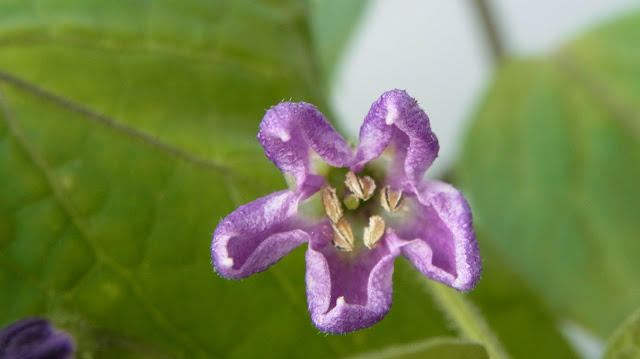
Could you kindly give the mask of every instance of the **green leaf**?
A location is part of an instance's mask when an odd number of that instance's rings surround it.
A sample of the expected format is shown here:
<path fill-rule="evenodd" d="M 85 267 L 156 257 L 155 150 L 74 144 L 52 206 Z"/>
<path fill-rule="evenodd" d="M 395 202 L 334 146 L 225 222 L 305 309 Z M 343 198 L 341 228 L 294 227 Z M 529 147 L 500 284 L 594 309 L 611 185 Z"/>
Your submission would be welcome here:
<path fill-rule="evenodd" d="M 284 99 L 313 102 L 326 111 L 325 98 L 309 32 L 308 8 L 297 0 L 264 1 L 160 0 L 154 1 L 48 0 L 12 0 L 0 2 L 0 270 L 0 326 L 23 317 L 37 315 L 51 318 L 56 326 L 70 331 L 76 339 L 79 358 L 157 358 L 338 357 L 420 340 L 436 334 L 452 334 L 420 286 L 413 282 L 413 270 L 400 261 L 396 268 L 394 306 L 387 318 L 375 327 L 345 336 L 321 336 L 309 321 L 304 288 L 304 245 L 268 270 L 241 282 L 225 280 L 213 273 L 209 251 L 211 235 L 218 221 L 241 204 L 286 187 L 285 180 L 265 156 L 255 136 L 265 109 Z"/>
<path fill-rule="evenodd" d="M 394 346 L 375 352 L 368 352 L 361 355 L 350 357 L 347 359 L 445 359 L 488 359 L 489 357 L 484 347 L 480 344 L 459 339 L 449 338 L 433 338 L 428 340 L 420 342 L 406 344 L 401 346 Z"/>
<path fill-rule="evenodd" d="M 529 359 L 548 358 L 569 359 L 578 357 L 560 332 L 558 319 L 554 315 L 529 286 L 525 282 L 521 276 L 511 271 L 508 265 L 502 260 L 482 233 L 477 233 L 483 256 L 483 277 L 474 290 L 469 293 L 469 297 L 480 310 L 506 350 L 514 358 Z"/>
<path fill-rule="evenodd" d="M 637 311 L 627 319 L 616 331 L 610 339 L 603 359 L 629 359 L 640 358 L 640 311 Z"/>
<path fill-rule="evenodd" d="M 460 178 L 470 199 L 476 222 L 509 265 L 517 269 L 556 312 L 574 319 L 604 337 L 640 300 L 640 263 L 637 259 L 640 247 L 637 215 L 640 211 L 640 160 L 640 72 L 637 65 L 640 60 L 640 15 L 634 14 L 579 39 L 549 58 L 509 63 L 501 70 L 476 116 L 470 130 L 459 171 Z"/>
<path fill-rule="evenodd" d="M 326 77 L 330 79 L 334 73 L 343 51 L 350 39 L 354 28 L 359 22 L 360 17 L 368 3 L 364 0 L 351 0 L 347 1 L 337 0 L 314 0 L 311 2 L 312 10 L 312 21 L 313 33 L 321 65 Z"/>

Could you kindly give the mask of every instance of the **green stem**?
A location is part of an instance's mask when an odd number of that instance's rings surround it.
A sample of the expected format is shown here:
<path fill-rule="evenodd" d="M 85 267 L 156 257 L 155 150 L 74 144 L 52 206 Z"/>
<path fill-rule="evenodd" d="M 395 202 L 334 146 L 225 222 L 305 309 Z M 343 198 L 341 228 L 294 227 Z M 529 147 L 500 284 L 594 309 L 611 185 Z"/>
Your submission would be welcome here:
<path fill-rule="evenodd" d="M 499 65 L 505 60 L 505 48 L 503 40 L 498 28 L 496 19 L 490 5 L 487 0 L 473 0 L 471 2 L 480 21 L 488 42 L 490 52 L 493 59 L 494 65 Z"/>
<path fill-rule="evenodd" d="M 435 281 L 427 280 L 427 288 L 431 293 L 435 301 L 443 312 L 448 316 L 460 335 L 464 338 L 482 343 L 485 347 L 491 359 L 509 359 L 508 355 L 497 338 L 492 332 L 485 320 L 472 303 L 466 298 L 464 294 Z"/>

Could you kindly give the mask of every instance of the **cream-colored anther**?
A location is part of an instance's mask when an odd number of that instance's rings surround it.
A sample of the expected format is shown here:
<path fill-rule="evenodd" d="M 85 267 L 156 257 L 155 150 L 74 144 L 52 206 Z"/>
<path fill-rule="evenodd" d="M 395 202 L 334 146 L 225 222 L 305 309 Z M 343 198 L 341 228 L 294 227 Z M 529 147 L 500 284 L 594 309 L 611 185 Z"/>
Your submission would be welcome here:
<path fill-rule="evenodd" d="M 343 211 L 341 203 L 338 198 L 336 194 L 336 190 L 331 187 L 327 186 L 322 189 L 322 201 L 326 212 L 329 217 L 334 224 L 339 222 L 343 215 Z"/>
<path fill-rule="evenodd" d="M 362 178 L 358 177 L 354 172 L 349 171 L 346 176 L 345 183 L 349 190 L 360 199 L 365 200 L 365 201 L 372 197 L 375 191 L 376 187 L 375 181 L 370 177 L 366 176 Z"/>
<path fill-rule="evenodd" d="M 350 223 L 346 219 L 342 218 L 341 220 L 334 224 L 332 224 L 334 234 L 333 238 L 333 242 L 334 246 L 341 250 L 349 251 L 353 250 L 353 246 L 354 238 L 351 227 Z"/>
<path fill-rule="evenodd" d="M 404 198 L 402 190 L 392 190 L 389 186 L 385 186 L 381 191 L 381 204 L 383 208 L 389 212 L 395 212 L 401 209 L 404 203 Z"/>
<path fill-rule="evenodd" d="M 385 224 L 384 220 L 381 216 L 375 215 L 369 218 L 369 226 L 364 228 L 364 232 L 363 239 L 364 243 L 367 247 L 371 249 L 377 247 L 379 241 L 382 237 L 385 231 Z"/>

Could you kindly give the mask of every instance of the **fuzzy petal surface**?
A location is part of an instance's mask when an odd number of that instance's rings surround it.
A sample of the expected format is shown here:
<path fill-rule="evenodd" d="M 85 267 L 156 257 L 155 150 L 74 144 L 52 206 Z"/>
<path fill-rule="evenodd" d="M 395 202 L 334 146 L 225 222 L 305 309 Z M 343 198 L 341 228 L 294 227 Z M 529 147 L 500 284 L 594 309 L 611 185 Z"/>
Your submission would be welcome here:
<path fill-rule="evenodd" d="M 411 207 L 412 215 L 403 225 L 395 227 L 395 232 L 388 235 L 407 241 L 401 249 L 402 254 L 410 260 L 416 268 L 428 277 L 457 289 L 465 291 L 472 289 L 480 278 L 482 271 L 481 259 L 472 224 L 471 212 L 467 202 L 459 191 L 449 184 L 437 181 L 425 181 L 420 186 L 412 200 Z"/>
<path fill-rule="evenodd" d="M 283 102 L 268 110 L 260 124 L 258 136 L 267 156 L 286 176 L 290 189 L 278 192 L 239 207 L 220 222 L 214 233 L 211 249 L 215 270 L 224 277 L 240 279 L 264 270 L 304 242 L 309 243 L 306 255 L 306 290 L 311 320 L 320 331 L 335 334 L 342 334 L 369 327 L 381 320 L 389 312 L 392 301 L 393 261 L 402 253 L 426 276 L 460 290 L 471 290 L 480 278 L 482 268 L 468 203 L 454 187 L 438 181 L 422 181 L 423 175 L 437 157 L 439 149 L 438 141 L 431 129 L 428 117 L 415 100 L 404 91 L 395 89 L 384 93 L 371 107 L 360 130 L 360 142 L 355 152 L 312 104 Z M 327 181 L 312 164 L 314 153 L 332 167 L 345 167 L 358 174 L 366 167 L 382 190 L 388 185 L 382 205 L 387 212 L 372 212 L 385 217 L 386 231 L 377 226 L 376 238 L 367 237 L 368 243 L 380 238 L 372 249 L 366 247 L 357 233 L 353 251 L 342 251 L 333 245 L 334 230 L 328 216 L 314 223 L 304 218 L 313 207 L 304 206 L 298 215 L 299 204 L 326 185 Z M 321 199 L 338 226 L 343 215 L 349 220 L 362 216 L 371 220 L 370 205 L 361 213 L 344 213 L 333 206 L 337 200 L 330 196 Z M 336 186 L 335 172 L 328 171 L 332 186 Z M 345 237 L 345 233 L 336 228 L 337 234 Z"/>
<path fill-rule="evenodd" d="M 335 167 L 347 167 L 353 162 L 353 151 L 341 135 L 334 130 L 322 113 L 317 110 L 312 104 L 302 102 L 296 103 L 284 102 L 272 107 L 267 111 L 260 125 L 259 132 L 257 137 L 263 146 L 267 156 L 283 173 L 293 175 L 298 185 L 304 184 L 310 171 L 310 150 L 314 151 L 328 164 Z"/>
<path fill-rule="evenodd" d="M 214 233 L 211 249 L 213 263 L 216 271 L 221 275 L 228 278 L 239 279 L 264 270 L 304 242 L 309 242 L 309 235 L 304 229 L 306 225 L 297 215 L 299 202 L 319 190 L 323 182 L 316 175 L 313 180 L 307 181 L 307 185 L 314 181 L 314 186 L 307 186 L 299 191 L 286 190 L 274 193 L 239 207 L 220 222 Z"/>
<path fill-rule="evenodd" d="M 48 321 L 40 318 L 28 318 L 12 324 L 0 330 L 0 359 L 68 359 L 72 358 L 74 350 L 73 340 L 65 333 L 55 331 Z"/>
<path fill-rule="evenodd" d="M 327 333 L 342 334 L 371 326 L 381 320 L 390 310 L 392 299 L 392 287 L 393 261 L 400 253 L 397 246 L 383 238 L 377 247 L 371 250 L 361 246 L 352 252 L 343 252 L 334 247 L 331 242 L 332 231 L 330 225 L 326 224 L 316 231 L 306 253 L 306 282 L 308 303 L 312 321 L 317 328 Z"/>
<path fill-rule="evenodd" d="M 355 172 L 360 171 L 366 162 L 376 158 L 389 146 L 392 151 L 393 159 L 388 180 L 389 184 L 397 188 L 409 189 L 419 184 L 425 172 L 437 157 L 439 146 L 437 138 L 431 130 L 428 116 L 420 107 L 415 99 L 410 96 L 403 90 L 396 89 L 384 93 L 371 107 L 360 130 L 360 141 L 356 154 L 356 161 L 352 167 Z"/>

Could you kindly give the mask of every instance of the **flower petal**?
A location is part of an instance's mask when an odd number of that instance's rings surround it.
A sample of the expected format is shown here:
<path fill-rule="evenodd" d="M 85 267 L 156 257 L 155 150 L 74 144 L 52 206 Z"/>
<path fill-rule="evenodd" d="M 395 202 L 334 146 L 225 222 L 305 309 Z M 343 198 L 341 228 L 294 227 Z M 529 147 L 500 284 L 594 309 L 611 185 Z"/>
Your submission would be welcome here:
<path fill-rule="evenodd" d="M 393 159 L 388 183 L 397 188 L 411 189 L 419 184 L 425 172 L 437 157 L 439 147 L 437 138 L 430 128 L 429 118 L 419 106 L 416 100 L 411 97 L 403 90 L 396 89 L 384 93 L 372 106 L 360 130 L 360 142 L 357 149 L 355 162 L 351 169 L 355 172 L 359 172 L 363 167 L 365 163 L 380 156 L 389 145 L 393 150 Z M 411 186 L 406 186 L 407 182 Z"/>
<path fill-rule="evenodd" d="M 0 358 L 13 358 L 36 359 L 44 358 L 53 359 L 67 359 L 72 358 L 74 350 L 74 344 L 72 339 L 64 332 L 56 332 L 47 320 L 38 318 L 28 318 L 12 324 L 0 330 Z"/>
<path fill-rule="evenodd" d="M 306 282 L 308 303 L 312 321 L 320 331 L 336 334 L 342 334 L 371 326 L 381 320 L 390 310 L 392 299 L 392 279 L 394 258 L 400 254 L 397 246 L 382 239 L 374 250 L 360 247 L 353 252 L 341 252 L 331 244 L 332 231 L 330 225 L 326 224 L 315 232 L 306 254 Z"/>
<path fill-rule="evenodd" d="M 283 102 L 273 107 L 267 111 L 260 125 L 259 133 L 257 137 L 263 146 L 267 156 L 281 171 L 294 177 L 298 186 L 304 183 L 310 170 L 309 165 L 309 149 L 313 150 L 328 164 L 335 167 L 347 167 L 353 162 L 353 151 L 341 135 L 337 133 L 327 121 L 322 113 L 317 110 L 312 104 L 301 102 L 297 103 Z"/>
<path fill-rule="evenodd" d="M 401 226 L 396 226 L 395 231 L 391 236 L 397 235 L 408 242 L 401 248 L 402 253 L 424 274 L 428 277 L 446 284 L 459 290 L 471 290 L 480 278 L 482 270 L 481 260 L 473 228 L 470 208 L 460 192 L 450 185 L 437 181 L 426 181 L 421 184 L 414 200 L 413 207 L 414 216 Z"/>
<path fill-rule="evenodd" d="M 297 192 L 288 190 L 280 191 L 239 207 L 220 222 L 214 233 L 211 249 L 214 267 L 219 274 L 228 278 L 240 279 L 264 270 L 279 260 L 285 255 L 303 243 L 309 241 L 309 236 L 304 230 L 306 225 L 297 215 L 299 202 L 319 190 L 323 182 L 318 180 L 318 176 L 314 176 L 314 180 L 306 183 L 319 182 L 312 187 L 308 186 Z"/>

